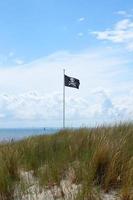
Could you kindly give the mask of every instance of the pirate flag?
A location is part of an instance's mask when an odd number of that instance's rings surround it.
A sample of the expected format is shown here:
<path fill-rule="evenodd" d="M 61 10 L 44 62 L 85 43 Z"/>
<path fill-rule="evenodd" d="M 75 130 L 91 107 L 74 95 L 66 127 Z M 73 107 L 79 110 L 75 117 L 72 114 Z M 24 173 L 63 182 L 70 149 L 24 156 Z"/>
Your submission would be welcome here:
<path fill-rule="evenodd" d="M 76 88 L 79 89 L 80 81 L 78 79 L 71 77 L 70 77 L 66 75 L 64 75 L 64 82 L 65 86 L 70 87 Z"/>

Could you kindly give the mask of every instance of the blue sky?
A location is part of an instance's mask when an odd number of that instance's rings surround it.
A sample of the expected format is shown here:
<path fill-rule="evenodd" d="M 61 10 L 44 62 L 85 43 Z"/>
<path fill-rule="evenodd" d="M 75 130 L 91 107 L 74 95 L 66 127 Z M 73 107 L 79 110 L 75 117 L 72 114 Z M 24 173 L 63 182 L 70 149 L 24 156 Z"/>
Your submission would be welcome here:
<path fill-rule="evenodd" d="M 80 79 L 81 83 L 80 91 L 66 88 L 66 111 L 67 126 L 76 126 L 100 124 L 120 121 L 131 120 L 133 116 L 132 99 L 133 101 L 133 60 L 132 56 L 133 50 L 133 2 L 130 0 L 125 1 L 121 0 L 104 0 L 100 1 L 78 0 L 56 0 L 25 0 L 21 1 L 13 0 L 0 1 L 0 92 L 0 127 L 15 127 L 38 126 L 61 126 L 62 114 L 62 69 L 65 68 L 68 75 L 75 76 Z"/>
<path fill-rule="evenodd" d="M 115 13 L 120 10 L 125 10 L 130 12 L 133 4 L 131 0 L 126 1 L 118 0 L 114 0 L 108 1 L 104 0 L 100 1 L 78 0 L 79 1 L 74 0 L 70 1 L 60 0 L 57 1 L 53 0 L 25 0 L 21 1 L 13 0 L 6 0 L 0 2 L 0 24 L 1 28 L 0 35 L 0 51 L 2 54 L 6 54 L 11 51 L 15 52 L 17 56 L 21 57 L 27 61 L 31 61 L 31 60 L 54 52 L 60 50 L 79 51 L 85 48 L 92 47 L 99 45 L 91 34 L 89 34 L 89 30 L 95 30 L 104 29 L 110 26 L 118 20 L 120 19 L 120 16 Z M 78 33 L 82 32 L 85 36 L 81 38 L 76 37 Z M 84 18 L 84 20 L 80 22 L 80 18 Z"/>

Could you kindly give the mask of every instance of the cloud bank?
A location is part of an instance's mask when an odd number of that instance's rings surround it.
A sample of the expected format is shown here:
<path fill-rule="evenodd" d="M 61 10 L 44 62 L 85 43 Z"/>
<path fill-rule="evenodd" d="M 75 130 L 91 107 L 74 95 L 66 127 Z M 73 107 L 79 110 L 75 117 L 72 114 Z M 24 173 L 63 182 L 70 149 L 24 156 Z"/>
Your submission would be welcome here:
<path fill-rule="evenodd" d="M 80 97 L 75 99 L 72 95 L 66 99 L 66 116 L 67 124 L 74 126 L 82 125 L 83 124 L 87 126 L 98 124 L 109 123 L 116 123 L 120 121 L 125 121 L 133 118 L 133 113 L 132 103 L 133 99 L 133 93 L 130 93 L 127 98 L 124 97 L 116 100 L 115 98 L 111 96 L 103 89 L 98 89 L 89 93 L 90 99 Z M 62 120 L 62 94 L 58 93 L 55 93 L 51 95 L 41 95 L 36 92 L 31 92 L 19 95 L 14 95 L 0 94 L 0 116 L 1 122 L 5 120 L 19 121 L 26 122 L 30 121 L 35 122 L 43 121 L 44 125 L 50 125 L 50 123 L 58 124 L 56 125 L 60 127 Z"/>
<path fill-rule="evenodd" d="M 93 50 L 93 49 L 78 53 L 72 53 L 64 51 L 55 53 L 27 64 L 23 64 L 20 66 L 13 66 L 6 68 L 0 68 L 0 127 L 20 126 L 62 126 L 62 99 L 63 77 L 63 68 L 66 68 L 66 74 L 80 79 L 81 84 L 79 90 L 70 88 L 66 88 L 66 118 L 67 126 L 80 126 L 84 125 L 87 126 L 98 124 L 116 122 L 118 121 L 132 119 L 133 112 L 132 105 L 133 95 L 132 91 L 133 83 L 131 75 L 133 70 L 128 68 L 127 67 L 131 60 L 129 58 L 121 56 L 120 51 L 115 51 L 108 47 L 101 49 Z"/>

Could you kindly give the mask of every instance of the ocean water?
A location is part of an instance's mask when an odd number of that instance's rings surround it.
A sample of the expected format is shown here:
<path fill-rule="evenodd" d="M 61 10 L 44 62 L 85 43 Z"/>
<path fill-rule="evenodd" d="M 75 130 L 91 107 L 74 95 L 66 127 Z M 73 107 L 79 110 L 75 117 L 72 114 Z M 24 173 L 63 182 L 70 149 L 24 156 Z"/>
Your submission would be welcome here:
<path fill-rule="evenodd" d="M 60 128 L 44 128 L 46 129 L 42 128 L 0 128 L 0 138 L 1 142 L 3 140 L 9 140 L 13 139 L 17 140 L 30 136 L 38 135 L 47 134 L 52 134 L 56 133 L 59 129 Z"/>

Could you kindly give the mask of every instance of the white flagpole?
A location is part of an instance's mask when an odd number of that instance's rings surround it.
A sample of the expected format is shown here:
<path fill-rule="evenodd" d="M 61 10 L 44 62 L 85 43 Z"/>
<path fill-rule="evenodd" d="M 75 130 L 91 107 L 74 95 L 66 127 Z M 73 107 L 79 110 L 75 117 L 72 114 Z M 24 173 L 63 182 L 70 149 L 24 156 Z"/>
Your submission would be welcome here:
<path fill-rule="evenodd" d="M 65 128 L 65 69 L 63 69 L 63 128 Z"/>

